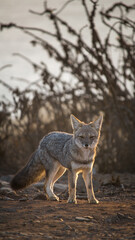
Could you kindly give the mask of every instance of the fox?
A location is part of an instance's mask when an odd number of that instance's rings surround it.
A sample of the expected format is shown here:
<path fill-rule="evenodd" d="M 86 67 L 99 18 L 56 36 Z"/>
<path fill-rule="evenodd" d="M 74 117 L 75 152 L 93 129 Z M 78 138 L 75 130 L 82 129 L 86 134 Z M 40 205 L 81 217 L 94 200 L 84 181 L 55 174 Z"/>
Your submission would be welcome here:
<path fill-rule="evenodd" d="M 68 193 L 69 191 L 68 203 L 77 203 L 76 196 L 76 189 L 78 174 L 81 172 L 85 183 L 87 194 L 87 198 L 89 203 L 99 203 L 95 196 L 93 187 L 92 176 L 94 161 L 95 163 L 96 150 L 99 140 L 103 119 L 103 115 L 101 115 L 94 121 L 87 124 L 81 121 L 71 114 L 70 118 L 73 131 L 72 134 L 64 132 L 57 131 L 51 132 L 44 136 L 41 140 L 35 152 L 31 155 L 29 160 L 27 164 L 13 177 L 10 184 L 12 189 L 16 191 L 25 188 L 34 183 L 40 181 L 45 176 L 44 190 L 46 196 L 48 200 L 59 201 L 59 197 L 54 193 L 53 188 L 56 181 L 64 174 L 67 169 L 68 173 Z"/>

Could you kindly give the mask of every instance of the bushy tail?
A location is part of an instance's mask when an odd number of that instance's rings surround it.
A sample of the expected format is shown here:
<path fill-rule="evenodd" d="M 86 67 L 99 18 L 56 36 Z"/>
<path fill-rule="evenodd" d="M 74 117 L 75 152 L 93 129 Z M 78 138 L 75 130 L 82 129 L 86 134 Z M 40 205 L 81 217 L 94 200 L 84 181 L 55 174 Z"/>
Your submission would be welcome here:
<path fill-rule="evenodd" d="M 39 181 L 45 174 L 45 169 L 43 165 L 40 161 L 37 150 L 36 152 L 35 152 L 31 155 L 30 159 L 24 168 L 23 168 L 15 175 L 11 181 L 10 185 L 13 190 L 19 190 L 24 188 L 35 182 Z"/>

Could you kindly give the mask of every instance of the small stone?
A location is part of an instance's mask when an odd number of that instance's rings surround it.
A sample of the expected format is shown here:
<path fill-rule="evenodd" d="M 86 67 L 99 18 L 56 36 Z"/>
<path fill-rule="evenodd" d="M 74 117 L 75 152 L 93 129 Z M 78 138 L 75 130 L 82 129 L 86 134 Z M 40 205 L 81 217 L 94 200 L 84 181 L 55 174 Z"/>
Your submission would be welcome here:
<path fill-rule="evenodd" d="M 38 220 L 35 220 L 34 223 L 40 223 L 42 221 Z"/>
<path fill-rule="evenodd" d="M 91 216 L 84 216 L 84 217 L 89 219 L 93 219 L 93 217 Z"/>
<path fill-rule="evenodd" d="M 91 220 L 89 218 L 85 217 L 76 217 L 75 220 L 80 221 L 85 221 L 89 222 Z"/>
<path fill-rule="evenodd" d="M 9 197 L 4 196 L 3 199 L 4 200 L 11 201 L 15 200 Z"/>
<path fill-rule="evenodd" d="M 8 193 L 14 192 L 10 189 L 12 188 L 7 187 L 3 187 L 5 186 L 1 187 L 0 192 L 1 194 L 6 195 Z"/>

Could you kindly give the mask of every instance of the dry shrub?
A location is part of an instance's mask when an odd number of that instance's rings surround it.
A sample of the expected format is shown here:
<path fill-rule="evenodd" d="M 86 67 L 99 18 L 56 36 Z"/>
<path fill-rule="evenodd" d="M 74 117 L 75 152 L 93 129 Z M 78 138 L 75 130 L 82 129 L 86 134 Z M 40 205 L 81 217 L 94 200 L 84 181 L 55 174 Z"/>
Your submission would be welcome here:
<path fill-rule="evenodd" d="M 42 80 L 40 83 L 35 83 L 35 91 L 30 87 L 25 91 L 22 92 L 17 89 L 11 89 L 14 103 L 1 102 L 2 110 L 0 114 L 1 128 L 1 141 L 0 152 L 2 164 L 14 168 L 20 167 L 31 152 L 34 151 L 40 139 L 50 131 L 55 130 L 66 131 L 71 132 L 69 117 L 72 113 L 85 122 L 89 122 L 102 111 L 104 115 L 104 120 L 100 145 L 100 150 L 97 156 L 97 162 L 100 171 L 104 172 L 117 171 L 124 171 L 135 172 L 133 167 L 135 152 L 135 96 L 135 71 L 134 64 L 135 60 L 134 49 L 134 38 L 135 22 L 126 15 L 135 10 L 135 6 L 129 6 L 120 2 L 113 5 L 105 11 L 100 13 L 102 22 L 108 29 L 108 34 L 102 41 L 98 30 L 95 26 L 95 22 L 97 7 L 97 1 L 88 2 L 83 0 L 80 3 L 85 12 L 87 19 L 87 30 L 92 39 L 89 45 L 83 37 L 83 27 L 78 32 L 67 22 L 59 17 L 60 11 L 56 11 L 48 8 L 46 4 L 42 13 L 31 12 L 39 15 L 48 17 L 54 26 L 54 32 L 46 31 L 44 29 L 30 28 L 12 23 L 6 24 L 1 24 L 1 29 L 16 27 L 23 30 L 33 38 L 31 42 L 34 47 L 41 45 L 51 58 L 58 63 L 60 67 L 60 71 L 58 76 L 54 76 L 48 69 L 45 63 L 38 65 L 30 61 L 36 71 L 38 70 Z M 116 67 L 110 53 L 112 51 L 119 51 L 120 55 L 119 65 Z M 38 37 L 38 32 L 54 38 L 57 43 L 56 47 L 46 41 L 44 37 Z M 133 92 L 129 91 L 128 84 L 132 86 Z M 68 76 L 68 81 L 63 80 L 66 73 Z M 11 116 L 12 112 L 14 112 L 14 121 Z M 61 10 L 65 8 L 69 2 L 66 3 Z M 65 31 L 69 34 L 66 39 Z M 112 33 L 115 36 L 112 41 Z M 128 35 L 125 33 L 128 29 Z M 90 13 L 89 9 L 92 9 Z"/>

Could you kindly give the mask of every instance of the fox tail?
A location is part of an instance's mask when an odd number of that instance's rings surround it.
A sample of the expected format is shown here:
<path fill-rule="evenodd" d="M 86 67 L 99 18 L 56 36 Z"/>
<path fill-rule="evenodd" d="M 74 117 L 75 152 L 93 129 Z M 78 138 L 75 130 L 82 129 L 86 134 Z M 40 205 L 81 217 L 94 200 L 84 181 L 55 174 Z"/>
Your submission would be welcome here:
<path fill-rule="evenodd" d="M 11 181 L 10 185 L 13 190 L 19 190 L 25 188 L 35 182 L 39 181 L 45 174 L 45 169 L 43 165 L 40 161 L 37 150 L 31 156 L 27 164 L 15 175 Z"/>

